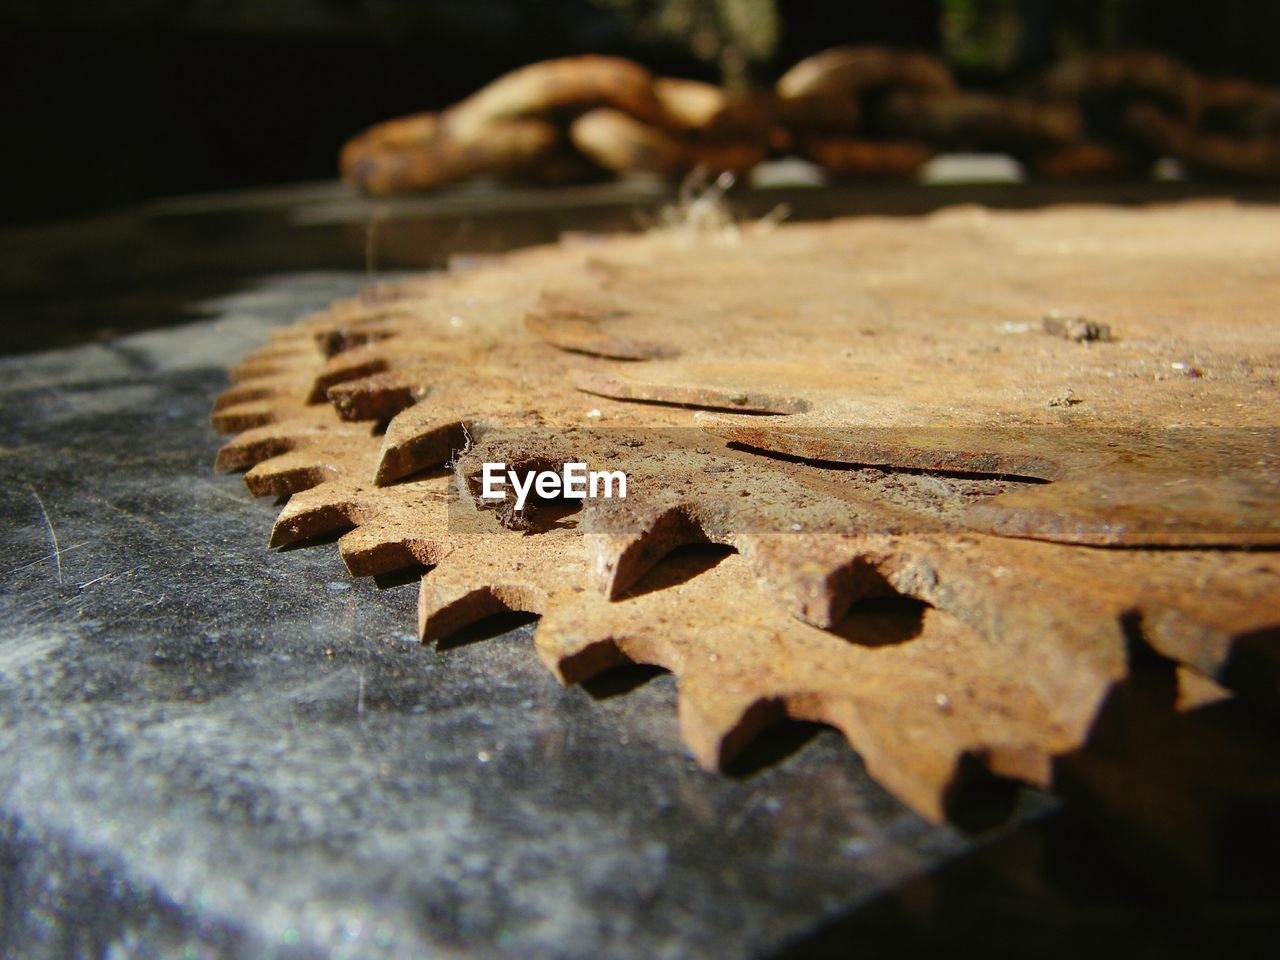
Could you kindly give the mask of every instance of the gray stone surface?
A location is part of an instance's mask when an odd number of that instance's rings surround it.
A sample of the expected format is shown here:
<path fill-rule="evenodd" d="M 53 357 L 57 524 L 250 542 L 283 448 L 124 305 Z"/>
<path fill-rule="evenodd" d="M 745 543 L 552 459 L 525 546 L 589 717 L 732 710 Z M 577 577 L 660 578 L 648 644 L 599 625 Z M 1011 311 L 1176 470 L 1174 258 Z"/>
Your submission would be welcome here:
<path fill-rule="evenodd" d="M 0 496 L 4 549 L 0 596 L 0 941 L 2 956 L 421 957 L 730 957 L 762 954 L 972 848 L 973 840 L 921 821 L 873 783 L 838 735 L 823 731 L 784 761 L 739 778 L 706 775 L 682 752 L 676 728 L 673 678 L 661 674 L 618 696 L 561 688 L 534 658 L 529 625 L 445 649 L 423 648 L 413 638 L 415 586 L 350 580 L 332 545 L 272 554 L 264 547 L 276 506 L 248 498 L 239 479 L 209 470 L 218 442 L 206 419 L 227 365 L 264 339 L 267 330 L 354 288 L 360 276 L 308 273 L 276 278 L 214 306 L 217 318 L 111 341 L 0 361 Z"/>

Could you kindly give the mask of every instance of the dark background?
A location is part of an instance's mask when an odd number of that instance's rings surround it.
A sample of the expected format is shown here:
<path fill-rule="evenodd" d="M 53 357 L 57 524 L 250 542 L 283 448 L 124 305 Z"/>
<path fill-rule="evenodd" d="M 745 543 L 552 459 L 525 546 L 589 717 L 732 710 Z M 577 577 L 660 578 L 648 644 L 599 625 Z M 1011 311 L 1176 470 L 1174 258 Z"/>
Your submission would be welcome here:
<path fill-rule="evenodd" d="M 674 41 L 647 36 L 604 0 L 180 0 L 0 0 L 0 102 L 4 119 L 0 222 L 32 222 L 119 207 L 156 196 L 333 177 L 337 148 L 345 138 L 377 119 L 452 103 L 505 70 L 536 59 L 590 51 L 629 55 L 662 72 L 716 79 L 716 69 Z M 894 3 L 777 1 L 783 31 L 774 58 L 752 66 L 752 80 L 766 84 L 799 57 L 842 42 L 879 42 L 941 50 L 967 82 L 1000 87 L 1028 75 L 1055 57 L 1079 49 L 1143 46 L 1170 50 L 1200 69 L 1280 81 L 1275 42 L 1280 33 L 1280 5 L 1270 0 L 1080 0 L 900 0 Z"/>

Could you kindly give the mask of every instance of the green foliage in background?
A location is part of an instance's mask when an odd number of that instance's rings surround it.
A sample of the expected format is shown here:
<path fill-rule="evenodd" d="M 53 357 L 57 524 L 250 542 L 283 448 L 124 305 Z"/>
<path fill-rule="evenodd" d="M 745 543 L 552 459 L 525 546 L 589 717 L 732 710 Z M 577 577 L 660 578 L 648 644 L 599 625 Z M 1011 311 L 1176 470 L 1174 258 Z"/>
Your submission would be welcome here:
<path fill-rule="evenodd" d="M 698 58 L 718 66 L 723 84 L 739 90 L 747 85 L 751 63 L 768 61 L 776 52 L 780 28 L 778 15 L 774 0 L 594 0 L 598 5 L 622 11 L 631 19 L 640 33 L 656 39 L 681 42 Z"/>
<path fill-rule="evenodd" d="M 1022 25 L 1017 0 L 940 0 L 940 31 L 944 55 L 951 64 L 960 68 L 992 70 L 1006 69 L 1013 65 L 1021 38 Z"/>

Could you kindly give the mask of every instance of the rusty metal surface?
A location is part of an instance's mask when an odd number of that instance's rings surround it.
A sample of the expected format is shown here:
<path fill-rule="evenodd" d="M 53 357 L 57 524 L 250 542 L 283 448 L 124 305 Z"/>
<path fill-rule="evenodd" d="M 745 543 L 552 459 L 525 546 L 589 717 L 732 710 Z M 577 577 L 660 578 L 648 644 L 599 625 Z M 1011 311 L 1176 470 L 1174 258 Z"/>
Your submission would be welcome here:
<path fill-rule="evenodd" d="M 1079 207 L 1013 214 L 961 207 L 918 220 L 863 219 L 775 229 L 679 230 L 527 250 L 471 270 L 371 290 L 292 327 L 239 366 L 214 422 L 231 433 L 218 465 L 243 470 L 254 494 L 291 495 L 272 534 L 276 546 L 350 528 L 338 545 L 355 576 L 423 564 L 419 634 L 432 641 L 502 609 L 539 612 L 538 653 L 568 683 L 628 659 L 661 664 L 679 676 L 681 732 L 700 763 L 722 765 L 762 726 L 787 714 L 838 726 L 882 783 L 928 817 L 954 811 L 974 770 L 1049 786 L 1058 758 L 1081 750 L 1109 693 L 1130 675 L 1135 642 L 1178 664 L 1211 694 L 1274 698 L 1279 563 L 1266 548 L 1280 540 L 1276 383 L 1280 368 L 1269 311 L 1280 288 L 1280 216 L 1268 209 L 1199 204 L 1134 211 Z M 625 470 L 633 480 L 628 500 L 490 510 L 474 496 L 481 462 L 555 466 L 573 459 Z M 1063 337 L 1045 318 L 1081 318 L 1109 329 L 1109 339 Z M 688 554 L 677 547 L 713 543 L 730 553 Z"/>
<path fill-rule="evenodd" d="M 434 956 L 548 958 L 761 957 L 958 856 L 977 855 L 994 839 L 924 822 L 874 783 L 835 731 L 785 731 L 757 746 L 757 763 L 793 751 L 785 763 L 740 767 L 732 777 L 707 775 L 680 750 L 674 678 L 640 670 L 586 688 L 562 689 L 533 654 L 532 624 L 504 625 L 428 654 L 412 628 L 417 583 L 351 581 L 332 549 L 268 553 L 261 537 L 277 508 L 244 496 L 239 478 L 207 472 L 218 443 L 203 418 L 229 364 L 288 320 L 359 288 L 365 274 L 279 275 L 209 306 L 215 318 L 80 347 L 0 360 L 0 419 L 5 570 L 0 604 L 0 956 L 37 960 L 73 957 L 197 957 L 221 960 L 415 960 Z M 1016 819 L 1043 815 L 1055 805 L 1034 796 Z"/>

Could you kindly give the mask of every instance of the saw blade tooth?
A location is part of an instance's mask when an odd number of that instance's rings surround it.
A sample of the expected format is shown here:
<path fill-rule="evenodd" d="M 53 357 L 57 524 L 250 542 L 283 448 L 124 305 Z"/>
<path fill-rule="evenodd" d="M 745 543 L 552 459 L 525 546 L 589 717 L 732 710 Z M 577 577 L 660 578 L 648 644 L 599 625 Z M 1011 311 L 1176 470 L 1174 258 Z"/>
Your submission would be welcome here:
<path fill-rule="evenodd" d="M 244 476 L 245 484 L 253 496 L 277 496 L 295 493 L 315 486 L 336 476 L 338 471 L 334 467 L 318 459 L 315 451 L 305 447 L 294 449 L 266 459 L 254 465 Z"/>
<path fill-rule="evenodd" d="M 228 374 L 233 383 L 239 383 L 288 375 L 296 366 L 287 355 L 267 358 L 248 360 L 229 368 Z"/>
<path fill-rule="evenodd" d="M 385 356 L 366 348 L 361 348 L 337 355 L 328 361 L 315 377 L 308 398 L 308 403 L 322 403 L 327 401 L 327 391 L 334 385 L 385 371 L 388 367 L 388 361 Z"/>
<path fill-rule="evenodd" d="M 350 443 L 363 432 L 361 428 L 341 423 L 329 408 L 281 407 L 278 411 L 278 418 L 272 423 L 247 429 L 225 443 L 218 451 L 214 469 L 225 471 L 249 468 L 268 458 L 323 439 L 339 443 Z"/>
<path fill-rule="evenodd" d="M 395 336 L 398 329 L 380 320 L 357 321 L 326 328 L 315 333 L 315 339 L 318 350 L 327 358 L 333 358 L 350 351 L 370 348 Z"/>
<path fill-rule="evenodd" d="M 767 728 L 787 718 L 780 700 L 752 689 L 734 689 L 726 687 L 722 678 L 691 676 L 687 673 L 679 676 L 678 718 L 682 739 L 700 766 L 709 771 L 723 770 L 753 740 Z"/>
<path fill-rule="evenodd" d="M 211 417 L 211 423 L 217 432 L 224 435 L 240 433 L 253 428 L 267 425 L 275 422 L 278 416 L 278 406 L 270 400 L 260 398 L 227 405 L 215 411 Z"/>
<path fill-rule="evenodd" d="M 1127 644 L 1121 613 L 1108 593 L 1105 575 L 1068 564 L 1067 547 L 1030 541 L 1007 541 L 989 537 L 942 537 L 934 535 L 905 535 L 886 539 L 877 570 L 894 591 L 949 613 L 1026 671 L 1025 684 L 1049 707 L 1057 721 L 1074 730 L 1088 729 L 1106 690 L 1128 676 Z M 1040 598 L 1034 607 L 1021 601 L 1033 592 Z M 1045 644 L 1044 637 L 1054 636 L 1054 644 Z"/>
<path fill-rule="evenodd" d="M 1102 600 L 1090 586 L 1104 583 L 1106 574 L 1061 569 L 1063 557 L 1053 545 L 975 537 L 876 534 L 848 536 L 756 537 L 740 544 L 764 590 L 792 616 L 826 630 L 836 630 L 845 616 L 863 599 L 897 595 L 946 611 L 1015 661 L 1040 665 L 1028 670 L 1027 683 L 1033 685 L 1070 727 L 1087 725 L 1098 705 L 1100 692 L 1127 675 L 1125 643 L 1120 616 L 1124 608 Z M 1019 599 L 1047 581 L 1055 584 L 1052 592 L 1040 588 L 1041 602 L 1031 609 Z M 1057 637 L 1054 645 L 1043 644 L 1046 633 Z"/>
<path fill-rule="evenodd" d="M 580 683 L 610 668 L 631 664 L 636 662 L 624 653 L 618 643 L 611 637 L 600 638 L 584 633 L 566 634 L 563 630 L 551 627 L 550 614 L 541 621 L 535 634 L 535 648 L 542 662 L 560 683 L 567 686 Z"/>
<path fill-rule="evenodd" d="M 543 615 L 557 597 L 577 593 L 584 562 L 580 537 L 571 532 L 562 531 L 531 536 L 507 532 L 496 532 L 502 546 L 495 550 L 495 532 L 449 535 L 447 542 L 452 551 L 422 581 L 419 598 L 419 624 L 426 639 L 438 639 L 494 613 L 525 612 Z"/>
<path fill-rule="evenodd" d="M 986 774 L 1043 788 L 1050 787 L 1054 756 L 1074 750 L 1083 741 L 1084 733 L 1073 734 L 1047 722 L 1028 725 L 1027 721 L 1036 711 L 1025 711 L 1022 718 L 1002 716 L 968 694 L 931 702 L 927 692 L 933 688 L 926 674 L 919 677 L 923 682 L 896 696 L 885 696 L 877 685 L 868 686 L 863 696 L 848 697 L 833 693 L 801 693 L 783 697 L 787 715 L 794 719 L 826 724 L 839 730 L 876 780 L 926 818 L 937 823 L 947 818 L 949 811 L 966 803 L 968 790 Z"/>
<path fill-rule="evenodd" d="M 1183 665 L 1243 696 L 1272 708 L 1280 688 L 1280 617 L 1271 604 L 1259 604 L 1257 598 L 1276 595 L 1280 587 L 1280 560 L 1271 554 L 1241 554 L 1232 561 L 1219 557 L 1217 576 L 1189 590 L 1158 589 L 1145 591 L 1132 610 L 1129 624 L 1131 632 L 1158 654 Z M 1176 579 L 1172 582 L 1197 582 L 1193 558 L 1186 555 L 1163 555 L 1164 563 Z"/>
<path fill-rule="evenodd" d="M 933 692 L 951 689 L 939 678 L 931 680 L 930 671 L 912 672 L 908 657 L 897 657 L 902 665 L 889 668 L 892 674 L 909 679 L 904 689 L 895 690 L 883 679 L 869 678 L 846 693 L 817 686 L 778 696 L 784 715 L 792 719 L 826 724 L 836 728 L 857 753 L 875 780 L 929 821 L 943 821 L 973 775 L 973 763 L 999 776 L 1013 777 L 1038 786 L 1048 786 L 1053 745 L 1027 738 L 1010 742 L 1006 737 L 1016 737 L 1020 728 L 1019 717 L 1002 718 L 985 711 L 968 698 Z M 1081 738 L 1061 737 L 1055 746 L 1064 752 L 1078 744 Z"/>
<path fill-rule="evenodd" d="M 351 491 L 336 481 L 328 481 L 292 495 L 279 514 L 273 527 L 269 544 L 272 548 L 288 545 L 369 522 L 373 514 L 350 495 Z"/>
<path fill-rule="evenodd" d="M 291 398 L 305 397 L 312 377 L 304 375 L 289 374 L 279 376 L 258 378 L 237 383 L 221 392 L 216 399 L 214 405 L 214 412 L 249 401 L 272 400 L 277 403 L 286 402 Z"/>
<path fill-rule="evenodd" d="M 313 355 L 314 346 L 307 332 L 297 327 L 285 327 L 269 331 L 267 343 L 247 353 L 243 359 L 248 360 L 283 358 L 295 359 L 299 355 Z"/>
<path fill-rule="evenodd" d="M 468 587 L 454 584 L 443 584 L 429 573 L 422 579 L 419 600 L 419 634 L 424 643 L 440 640 L 492 615 L 515 612 L 541 614 L 546 602 L 545 593 L 524 584 L 498 584 Z"/>
<path fill-rule="evenodd" d="M 400 527 L 383 525 L 375 521 L 357 526 L 339 538 L 339 547 L 344 563 L 352 576 L 360 577 L 377 575 L 416 566 L 434 566 L 440 564 L 453 550 L 445 537 L 436 538 L 408 535 Z"/>
<path fill-rule="evenodd" d="M 607 669 L 628 664 L 642 664 L 661 667 L 676 674 L 683 662 L 678 655 L 679 647 L 656 642 L 643 631 L 626 629 L 617 615 L 618 607 L 598 596 L 588 599 L 577 593 L 569 598 L 550 603 L 535 632 L 535 648 L 541 660 L 563 685 L 580 683 Z"/>
<path fill-rule="evenodd" d="M 377 320 L 390 312 L 402 310 L 407 306 L 411 306 L 421 298 L 430 294 L 432 277 L 427 276 L 391 283 L 380 283 L 364 288 L 355 296 L 340 298 L 334 301 L 326 308 L 303 321 L 304 325 L 314 327 L 337 321 L 346 322 L 356 321 L 366 317 Z"/>
<path fill-rule="evenodd" d="M 788 698 L 789 714 L 795 719 L 824 723 L 836 728 L 857 753 L 873 778 L 927 820 L 937 823 L 946 818 L 949 795 L 953 795 L 959 786 L 957 775 L 966 751 L 955 745 L 955 736 L 930 737 L 920 718 L 930 705 L 920 704 L 905 728 L 896 721 L 902 706 L 891 703 L 860 702 L 855 698 L 838 698 L 802 694 Z"/>
<path fill-rule="evenodd" d="M 395 372 L 382 372 L 342 382 L 328 388 L 325 395 L 341 419 L 348 421 L 376 420 L 381 421 L 389 420 L 416 402 L 427 391 L 424 387 Z"/>
<path fill-rule="evenodd" d="M 387 320 L 413 314 L 407 310 L 405 304 L 394 300 L 381 303 L 363 303 L 356 299 L 338 300 L 325 312 L 315 315 L 310 322 L 310 329 L 317 333 L 323 333 L 381 323 Z"/>
<path fill-rule="evenodd" d="M 384 437 L 374 482 L 379 486 L 385 486 L 416 472 L 446 463 L 457 453 L 468 446 L 471 434 L 466 422 L 431 403 L 430 405 L 418 404 L 405 409 L 390 420 Z"/>
<path fill-rule="evenodd" d="M 1177 692 L 1176 708 L 1180 713 L 1199 709 L 1208 705 L 1229 700 L 1234 695 L 1233 691 L 1204 676 L 1200 671 L 1179 664 L 1176 670 Z"/>
<path fill-rule="evenodd" d="M 689 504 L 682 503 L 674 506 L 656 506 L 640 510 L 627 511 L 624 518 L 620 510 L 613 511 L 612 524 L 632 526 L 630 531 L 618 533 L 588 532 L 585 536 L 590 562 L 592 578 L 597 588 L 610 599 L 619 599 L 665 557 L 680 546 L 715 542 L 698 522 L 696 510 Z"/>
<path fill-rule="evenodd" d="M 240 362 L 229 369 L 230 378 L 236 383 L 268 379 L 301 377 L 323 366 L 324 357 L 313 344 L 302 341 L 297 343 L 279 344 L 270 344 L 248 355 Z"/>
<path fill-rule="evenodd" d="M 275 429 L 280 424 L 273 424 L 263 427 L 253 428 L 245 431 L 226 443 L 219 449 L 215 462 L 215 470 L 230 471 L 250 468 L 267 459 L 292 450 L 298 443 L 298 437 Z"/>
<path fill-rule="evenodd" d="M 773 601 L 802 621 L 824 629 L 838 623 L 858 600 L 893 592 L 877 569 L 874 539 L 833 534 L 746 534 L 735 539 L 738 549 L 749 561 L 763 589 Z"/>
<path fill-rule="evenodd" d="M 414 316 L 418 302 L 407 290 L 384 287 L 383 292 L 373 295 L 370 290 L 364 291 L 358 296 L 336 300 L 327 308 L 304 321 L 302 326 L 311 331 L 321 331 L 379 322 L 389 319 Z"/>
<path fill-rule="evenodd" d="M 881 780 L 925 816 L 941 819 L 970 764 L 979 761 L 994 773 L 1044 785 L 1052 755 L 1078 747 L 1090 725 L 1078 716 L 1060 717 L 1021 676 L 1020 661 L 1009 663 L 1009 656 L 1028 657 L 1027 648 L 1002 651 L 948 612 L 902 601 L 857 608 L 833 630 L 822 630 L 793 618 L 780 609 L 758 604 L 726 614 L 716 599 L 757 581 L 747 558 L 729 554 L 712 567 L 697 567 L 691 556 L 659 566 L 647 581 L 658 587 L 615 602 L 571 600 L 563 610 L 554 604 L 535 636 L 540 656 L 563 680 L 579 679 L 619 658 L 666 666 L 680 683 L 682 731 L 693 754 L 709 769 L 723 766 L 769 723 L 787 717 L 831 724 L 840 729 Z M 1093 710 L 1111 687 L 1106 677 L 1093 676 Z M 701 622 L 697 611 L 706 607 L 708 620 Z"/>
<path fill-rule="evenodd" d="M 304 349 L 311 345 L 307 328 L 310 318 L 304 318 L 300 321 L 290 326 L 273 328 L 268 333 L 268 344 L 258 350 L 283 349 L 287 348 Z"/>

